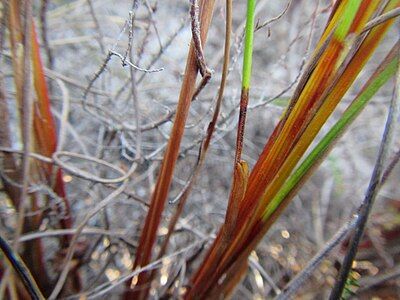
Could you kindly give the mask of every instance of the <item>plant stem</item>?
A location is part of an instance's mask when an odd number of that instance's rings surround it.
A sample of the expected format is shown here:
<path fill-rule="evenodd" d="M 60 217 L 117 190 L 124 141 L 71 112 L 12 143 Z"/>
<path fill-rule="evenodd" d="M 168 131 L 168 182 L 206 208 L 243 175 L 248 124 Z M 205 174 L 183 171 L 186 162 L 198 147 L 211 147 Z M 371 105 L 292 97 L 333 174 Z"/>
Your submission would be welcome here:
<path fill-rule="evenodd" d="M 194 43 L 192 43 L 189 50 L 185 74 L 182 85 L 173 126 L 161 166 L 156 185 L 151 199 L 151 203 L 139 241 L 139 245 L 136 254 L 134 265 L 134 269 L 147 265 L 151 260 L 153 247 L 157 237 L 157 230 L 161 220 L 161 217 L 171 184 L 174 170 L 178 158 L 180 146 L 192 98 L 195 91 L 194 86 L 199 68 L 198 66 Z M 200 35 L 202 44 L 205 45 L 207 35 L 213 14 L 215 1 L 213 0 L 202 0 L 200 6 Z M 138 276 L 137 286 L 146 285 L 146 287 L 140 290 L 136 290 L 129 288 L 125 291 L 124 299 L 142 299 L 146 298 L 150 287 L 148 284 L 150 277 L 150 272 L 143 272 Z"/>
<path fill-rule="evenodd" d="M 252 66 L 252 58 L 253 48 L 254 32 L 255 8 L 256 0 L 248 0 L 247 3 L 246 27 L 245 30 L 245 40 L 244 53 L 242 75 L 242 89 L 249 89 L 250 87 L 251 76 Z"/>
<path fill-rule="evenodd" d="M 207 129 L 207 134 L 201 145 L 199 156 L 196 166 L 193 172 L 193 176 L 190 180 L 189 184 L 183 193 L 181 197 L 178 197 L 179 203 L 177 209 L 168 226 L 168 232 L 162 244 L 158 257 L 161 258 L 165 253 L 171 236 L 173 232 L 179 217 L 182 212 L 187 199 L 198 176 L 202 168 L 217 122 L 224 94 L 225 87 L 229 70 L 230 52 L 230 46 L 232 26 L 232 0 L 226 0 L 226 18 L 225 39 L 224 52 L 223 67 L 219 89 L 216 103 L 214 113 Z"/>
<path fill-rule="evenodd" d="M 247 3 L 246 28 L 245 29 L 245 41 L 243 62 L 242 77 L 242 86 L 240 102 L 240 106 L 238 126 L 237 133 L 236 150 L 235 157 L 235 166 L 240 163 L 243 146 L 243 142 L 245 126 L 247 109 L 249 98 L 250 83 L 251 79 L 253 46 L 254 34 L 255 6 L 256 0 L 248 0 Z"/>
<path fill-rule="evenodd" d="M 339 299 L 342 294 L 354 260 L 357 253 L 358 247 L 362 237 L 373 205 L 378 192 L 381 185 L 383 164 L 386 159 L 394 127 L 394 122 L 392 121 L 397 119 L 399 107 L 400 97 L 398 86 L 400 79 L 400 73 L 397 69 L 397 77 L 396 92 L 392 98 L 386 123 L 377 159 L 370 181 L 367 192 L 359 212 L 360 217 L 357 221 L 355 233 L 350 243 L 350 246 L 345 257 L 340 270 L 338 280 L 333 288 L 329 298 L 330 300 Z M 397 50 L 397 57 L 399 54 Z"/>
<path fill-rule="evenodd" d="M 28 190 L 30 178 L 30 162 L 29 153 L 31 149 L 33 116 L 32 114 L 33 110 L 33 105 L 31 91 L 32 84 L 31 79 L 31 35 L 32 3 L 26 0 L 24 9 L 25 9 L 24 35 L 23 42 L 23 79 L 22 102 L 22 126 L 23 148 L 22 171 L 22 186 L 18 210 L 18 217 L 13 248 L 16 253 L 19 247 L 19 238 L 23 230 L 25 216 L 25 212 L 28 198 Z"/>
<path fill-rule="evenodd" d="M 28 268 L 26 266 L 21 257 L 14 251 L 13 251 L 11 247 L 4 238 L 0 234 L 0 247 L 3 252 L 11 264 L 18 275 L 32 298 L 33 299 L 45 299 L 38 287 Z"/>
<path fill-rule="evenodd" d="M 399 58 L 394 57 L 383 70 L 378 73 L 375 73 L 372 81 L 368 82 L 360 94 L 347 109 L 341 118 L 323 138 L 288 179 L 264 211 L 263 218 L 265 220 L 269 218 L 284 199 L 302 180 L 313 167 L 316 163 L 316 161 L 323 158 L 325 153 L 329 150 L 335 140 L 344 132 L 347 127 L 358 115 L 372 97 L 379 89 L 384 84 L 395 74 Z M 394 51 L 399 51 L 394 48 Z"/>

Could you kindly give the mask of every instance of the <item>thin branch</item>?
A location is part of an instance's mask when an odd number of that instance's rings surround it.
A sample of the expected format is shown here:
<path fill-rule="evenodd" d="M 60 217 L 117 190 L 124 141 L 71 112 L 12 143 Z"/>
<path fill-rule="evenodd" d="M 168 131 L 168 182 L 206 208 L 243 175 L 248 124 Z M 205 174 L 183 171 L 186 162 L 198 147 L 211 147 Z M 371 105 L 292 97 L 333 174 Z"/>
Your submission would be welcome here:
<path fill-rule="evenodd" d="M 117 52 L 113 50 L 111 50 L 108 52 L 112 55 L 114 55 L 121 59 L 122 65 L 124 66 L 128 65 L 138 71 L 140 71 L 146 73 L 151 73 L 160 72 L 164 70 L 164 68 L 148 69 L 142 68 L 132 63 L 131 61 L 124 59 L 124 56 Z"/>
<path fill-rule="evenodd" d="M 52 237 L 68 235 L 75 235 L 78 229 L 73 228 L 71 229 L 66 229 L 48 230 L 41 232 L 36 232 L 25 234 L 20 237 L 20 242 L 24 242 L 36 239 L 40 239 L 48 237 Z M 126 229 L 116 230 L 117 229 L 112 230 L 112 231 L 94 227 L 95 228 L 86 228 L 82 230 L 81 235 L 106 235 L 112 237 L 117 237 L 125 240 L 127 235 Z M 130 240 L 129 243 L 133 243 Z"/>
<path fill-rule="evenodd" d="M 257 260 L 252 256 L 250 256 L 249 259 L 249 265 L 253 267 L 257 270 L 258 270 L 260 274 L 264 277 L 268 284 L 276 294 L 279 294 L 281 291 L 277 285 L 276 285 L 271 277 L 265 270 Z"/>
<path fill-rule="evenodd" d="M 357 220 L 355 233 L 350 242 L 349 248 L 346 254 L 341 267 L 338 278 L 333 288 L 329 299 L 332 300 L 339 299 L 343 292 L 347 279 L 352 267 L 353 262 L 357 253 L 358 247 L 362 237 L 374 202 L 382 182 L 382 173 L 383 165 L 387 157 L 387 153 L 389 148 L 393 132 L 394 126 L 393 120 L 397 120 L 400 98 L 399 90 L 400 76 L 400 71 L 398 71 L 394 94 L 392 98 L 386 123 L 376 162 L 364 200 L 359 211 L 359 219 Z"/>
<path fill-rule="evenodd" d="M 152 68 L 157 61 L 161 58 L 163 53 L 172 45 L 174 40 L 185 27 L 184 28 L 185 23 L 183 21 L 180 26 L 170 37 L 163 47 L 160 48 L 157 54 L 155 54 L 151 61 L 148 65 L 148 69 Z M 129 85 L 130 78 L 124 81 L 124 82 L 115 94 L 114 98 L 117 100 Z M 138 78 L 137 83 L 137 84 L 141 83 L 144 79 L 147 73 L 142 73 L 142 75 Z"/>
<path fill-rule="evenodd" d="M 190 12 L 191 20 L 192 39 L 194 46 L 198 64 L 200 73 L 202 75 L 202 79 L 199 85 L 196 89 L 191 99 L 196 99 L 197 97 L 208 83 L 210 81 L 212 72 L 208 67 L 206 63 L 203 49 L 200 36 L 199 8 L 197 0 L 191 0 Z"/>
<path fill-rule="evenodd" d="M 84 91 L 83 95 L 83 99 L 86 99 L 88 94 L 91 90 L 92 87 L 97 80 L 100 76 L 105 70 L 112 57 L 113 56 L 117 56 L 121 61 L 123 66 L 129 65 L 130 67 L 135 69 L 136 70 L 146 73 L 151 73 L 160 72 L 164 70 L 164 68 L 152 69 L 145 69 L 135 65 L 131 61 L 127 60 L 124 56 L 117 52 L 113 50 L 109 50 L 108 54 L 107 55 L 99 69 L 94 75 L 92 79 L 90 80 L 88 85 Z"/>
<path fill-rule="evenodd" d="M 142 138 L 142 134 L 140 129 L 141 123 L 140 113 L 140 109 L 137 90 L 136 75 L 136 70 L 132 67 L 130 68 L 131 84 L 131 91 L 136 125 L 135 123 L 137 129 L 136 134 L 136 148 L 135 159 L 140 160 L 141 158 Z M 129 57 L 132 62 L 133 60 L 133 50 L 132 46 L 133 40 L 134 22 L 135 20 L 136 12 L 138 5 L 138 0 L 134 0 L 131 15 L 130 24 L 129 39 L 128 43 L 127 56 L 129 50 Z"/>
<path fill-rule="evenodd" d="M 56 79 L 56 81 L 59 86 L 61 90 L 62 96 L 62 109 L 58 139 L 57 148 L 56 146 L 56 151 L 61 151 L 63 148 L 65 142 L 66 136 L 66 128 L 68 120 L 70 109 L 70 99 L 69 92 L 64 83 L 60 79 Z"/>
<path fill-rule="evenodd" d="M 117 189 L 110 194 L 104 199 L 97 204 L 94 209 L 90 211 L 76 229 L 75 233 L 71 240 L 70 245 L 68 249 L 64 264 L 64 267 L 51 294 L 48 299 L 56 299 L 65 283 L 65 281 L 70 270 L 70 263 L 73 257 L 75 247 L 78 239 L 81 233 L 89 220 L 108 205 L 112 203 L 118 195 L 120 195 L 125 189 L 128 181 L 124 181 L 124 183 Z"/>
<path fill-rule="evenodd" d="M 5 255 L 11 264 L 18 275 L 32 298 L 33 299 L 45 299 L 38 287 L 32 275 L 20 256 L 14 251 L 4 238 L 0 234 L 0 247 L 2 251 Z"/>
<path fill-rule="evenodd" d="M 23 76 L 22 105 L 22 122 L 23 144 L 22 173 L 22 186 L 18 211 L 19 213 L 15 233 L 15 238 L 13 246 L 14 252 L 18 251 L 19 242 L 18 241 L 23 229 L 25 211 L 27 203 L 29 182 L 30 180 L 30 161 L 29 154 L 31 146 L 32 138 L 33 110 L 33 101 L 31 91 L 32 86 L 31 77 L 31 29 L 32 21 L 32 4 L 30 0 L 25 0 L 25 15 L 23 45 L 24 52 L 23 61 Z"/>
<path fill-rule="evenodd" d="M 137 7 L 138 9 L 139 1 L 137 0 L 133 0 L 132 7 L 130 11 L 129 12 L 129 17 L 127 23 L 127 25 L 129 29 L 128 44 L 127 48 L 123 57 L 123 64 L 124 66 L 127 59 L 127 58 L 130 54 L 132 51 L 133 37 L 134 23 Z"/>
<path fill-rule="evenodd" d="M 114 165 L 103 160 L 81 154 L 64 151 L 57 151 L 59 152 L 54 152 L 52 158 L 55 164 L 56 164 L 65 170 L 81 178 L 101 183 L 119 183 L 131 176 L 135 168 L 136 164 L 137 163 L 133 163 L 129 171 L 125 172 L 119 168 Z M 64 161 L 59 158 L 62 156 L 76 158 L 84 160 L 101 165 L 105 166 L 122 175 L 122 176 L 116 178 L 110 179 L 99 177 L 88 172 L 80 169 L 76 167 L 70 165 Z"/>
<path fill-rule="evenodd" d="M 29 152 L 28 155 L 32 158 L 34 158 L 40 161 L 48 163 L 53 163 L 53 160 L 50 158 L 37 153 Z M 23 150 L 13 149 L 15 148 L 10 147 L 6 147 L 0 146 L 0 152 L 11 153 L 15 153 L 21 155 L 23 154 Z"/>
<path fill-rule="evenodd" d="M 265 27 L 278 20 L 284 15 L 285 15 L 291 5 L 293 1 L 294 0 L 289 0 L 283 11 L 278 15 L 275 17 L 268 20 L 261 24 L 259 24 L 259 19 L 257 22 L 254 31 L 257 31 Z"/>
<path fill-rule="evenodd" d="M 400 276 L 400 266 L 398 265 L 391 270 L 381 275 L 375 276 L 371 278 L 361 278 L 360 281 L 360 287 L 361 285 L 360 291 L 364 291 L 373 288 L 373 287 L 397 278 Z"/>
<path fill-rule="evenodd" d="M 105 70 L 112 56 L 111 52 L 109 52 L 99 69 L 94 75 L 91 80 L 90 80 L 88 85 L 84 91 L 83 96 L 84 102 L 83 100 L 84 108 L 85 108 L 86 99 L 88 94 L 91 90 L 91 89 L 95 82 L 99 77 Z"/>
<path fill-rule="evenodd" d="M 96 30 L 97 30 L 98 34 L 96 38 L 99 45 L 102 53 L 106 53 L 105 46 L 103 42 L 104 38 L 104 36 L 101 29 L 100 24 L 97 18 L 92 1 L 93 0 L 87 0 L 88 6 L 89 6 L 90 14 L 94 22 Z"/>
<path fill-rule="evenodd" d="M 158 29 L 156 25 L 156 22 L 154 16 L 154 10 L 152 6 L 150 4 L 148 0 L 144 0 L 144 3 L 149 12 L 149 17 L 157 38 L 157 40 L 159 44 L 160 49 L 163 47 L 162 44 L 160 36 Z M 154 6 L 158 5 L 157 4 L 157 1 L 156 3 Z"/>
<path fill-rule="evenodd" d="M 69 299 L 79 299 L 83 295 L 87 296 L 91 299 L 94 299 L 104 295 L 133 277 L 137 276 L 143 272 L 149 271 L 159 267 L 167 258 L 169 260 L 183 253 L 187 252 L 193 248 L 203 244 L 203 243 L 209 239 L 209 237 L 200 240 L 186 247 L 176 251 L 175 252 L 156 260 L 142 267 L 138 268 L 127 274 L 123 275 L 115 280 L 101 284 L 91 291 L 81 294 L 66 298 Z"/>
<path fill-rule="evenodd" d="M 381 24 L 387 21 L 400 15 L 400 7 L 399 7 L 397 8 L 396 8 L 375 18 L 367 23 L 364 28 L 360 34 L 362 34 Z"/>
<path fill-rule="evenodd" d="M 312 274 L 326 256 L 352 231 L 355 226 L 358 219 L 358 215 L 353 215 L 351 219 L 339 229 L 336 233 L 325 245 L 308 263 L 307 266 L 288 283 L 281 294 L 276 297 L 275 300 L 279 300 L 290 299 L 293 294 L 301 287 Z"/>
<path fill-rule="evenodd" d="M 388 165 L 383 173 L 382 178 L 382 184 L 384 184 L 387 180 L 392 172 L 395 166 L 396 166 L 400 159 L 400 148 L 394 155 L 392 159 Z"/>
<path fill-rule="evenodd" d="M 54 68 L 54 59 L 52 51 L 49 45 L 48 37 L 48 33 L 47 16 L 46 16 L 49 0 L 42 0 L 41 4 L 40 13 L 40 27 L 42 43 L 46 53 L 47 59 L 47 66 L 50 70 Z"/>

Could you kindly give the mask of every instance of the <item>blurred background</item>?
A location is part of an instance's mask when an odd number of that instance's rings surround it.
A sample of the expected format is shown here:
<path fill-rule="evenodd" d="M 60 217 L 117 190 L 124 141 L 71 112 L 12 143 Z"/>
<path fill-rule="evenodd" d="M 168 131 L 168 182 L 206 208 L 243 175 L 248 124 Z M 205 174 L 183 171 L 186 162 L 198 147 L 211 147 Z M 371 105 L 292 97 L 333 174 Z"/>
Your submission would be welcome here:
<path fill-rule="evenodd" d="M 53 1 L 34 1 L 34 8 L 46 77 L 49 85 L 54 117 L 63 135 L 62 150 L 104 160 L 126 172 L 134 161 L 138 164 L 125 192 L 89 221 L 79 239 L 84 263 L 80 267 L 85 292 L 97 293 L 131 270 L 133 257 L 173 121 L 191 36 L 188 1 L 139 1 L 136 9 L 131 1 L 93 0 Z M 364 196 L 375 161 L 394 85 L 393 81 L 381 90 L 328 156 L 251 256 L 249 271 L 234 297 L 238 299 L 261 299 L 271 297 L 286 285 L 354 212 Z M 328 19 L 332 1 L 318 0 L 270 1 L 259 0 L 256 7 L 258 24 L 269 23 L 255 32 L 254 65 L 243 156 L 252 168 L 284 110 L 307 61 Z M 231 184 L 241 83 L 241 72 L 246 0 L 235 1 L 230 70 L 221 112 L 206 161 L 172 237 L 167 257 L 156 267 L 162 269 L 151 295 L 161 298 L 167 289 L 174 289 L 177 276 L 183 279 L 183 286 L 197 266 L 224 219 Z M 360 287 L 357 294 L 360 299 L 385 298 L 398 299 L 400 279 L 382 280 L 378 277 L 391 272 L 399 273 L 400 235 L 400 203 L 399 170 L 398 166 L 380 192 L 364 238 L 354 271 Z M 225 22 L 225 1 L 218 0 L 205 50 L 206 62 L 213 72 L 211 81 L 192 104 L 169 197 L 171 201 L 178 197 L 190 178 L 197 160 L 200 144 L 204 137 L 214 109 L 222 68 Z M 84 179 L 66 171 L 63 177 L 71 207 L 74 224 L 79 224 L 88 213 L 117 186 Z M 341 245 L 326 259 L 298 294 L 298 299 L 324 299 L 332 286 L 343 254 Z M 26 235 L 27 239 L 42 235 L 51 277 L 55 279 L 60 271 L 59 261 L 63 253 L 57 250 L 57 219 L 64 217 L 54 210 L 58 203 L 55 198 L 47 210 L 39 231 Z M 399 35 L 398 21 L 370 62 L 337 109 L 338 114 L 344 110 Z M 121 175 L 109 167 L 86 160 L 67 156 L 60 158 L 69 166 L 102 178 L 114 178 Z M 3 56 L 2 66 L 11 120 L 17 127 L 18 117 L 14 103 L 15 89 L 12 81 L 10 60 Z M 7 194 L 0 192 L 1 231 L 8 235 L 13 230 L 16 211 L 8 204 Z M 176 207 L 177 203 L 166 205 L 159 233 L 160 241 L 167 232 L 166 226 Z M 118 298 L 125 285 L 119 284 L 107 293 L 112 298 Z M 21 138 L 16 131 L 12 139 L 14 148 L 22 148 Z M 390 158 L 400 147 L 397 129 Z M 126 52 L 128 60 L 139 68 L 135 70 L 122 63 Z M 320 134 L 327 131 L 337 118 L 334 114 Z M 134 13 L 133 27 L 130 22 Z"/>

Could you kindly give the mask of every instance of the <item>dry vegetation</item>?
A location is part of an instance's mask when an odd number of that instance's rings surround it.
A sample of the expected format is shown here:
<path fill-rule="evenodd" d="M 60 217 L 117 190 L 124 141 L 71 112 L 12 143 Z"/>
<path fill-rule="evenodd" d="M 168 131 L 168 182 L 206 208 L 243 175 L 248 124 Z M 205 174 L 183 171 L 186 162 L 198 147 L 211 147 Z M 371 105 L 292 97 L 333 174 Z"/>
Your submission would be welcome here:
<path fill-rule="evenodd" d="M 26 114 L 23 108 L 25 81 L 15 84 L 15 55 L 19 50 L 12 49 L 8 19 L 11 1 L 2 1 L 0 87 L 1 97 L 0 174 L 3 182 L 0 194 L 0 234 L 17 248 L 14 241 L 19 240 L 22 256 L 45 295 L 59 296 L 53 289 L 58 281 L 61 296 L 67 299 L 77 299 L 81 296 L 119 298 L 132 280 L 137 279 L 135 255 L 173 125 L 191 39 L 190 1 L 102 1 L 98 0 L 50 1 L 33 1 L 33 16 L 37 33 L 58 141 L 55 149 L 50 149 L 48 136 L 40 147 L 36 134 L 20 125 Z M 193 177 L 218 95 L 224 56 L 225 22 L 225 1 L 216 1 L 207 41 L 203 46 L 206 63 L 212 71 L 211 80 L 191 103 L 177 160 L 165 208 L 160 219 L 152 262 L 144 267 L 146 271 L 154 270 L 150 298 L 182 297 L 224 220 L 231 188 L 241 85 L 246 1 L 234 1 L 229 72 L 219 118 L 203 165 L 194 181 Z M 258 299 L 276 296 L 354 213 L 363 199 L 374 167 L 390 103 L 394 96 L 395 78 L 392 78 L 376 95 L 307 182 L 250 256 L 246 276 L 235 291 L 234 299 Z M 332 8 L 332 1 L 318 0 L 270 1 L 258 0 L 256 6 L 256 30 L 254 34 L 253 69 L 242 157 L 252 169 L 287 105 L 324 29 Z M 357 297 L 395 297 L 400 293 L 399 278 L 400 205 L 399 170 L 396 166 L 380 190 L 351 274 L 359 285 Z M 335 282 L 347 245 L 345 240 L 329 254 L 297 292 L 299 299 L 326 299 Z M 317 137 L 316 142 L 329 130 L 387 54 L 400 34 L 398 17 L 371 59 Z M 1 254 L 0 277 L 0 297 L 27 297 L 21 286 Z M 168 230 L 168 226 L 188 185 L 194 184 L 163 256 L 157 257 Z M 15 183 L 9 168 L 22 169 L 27 153 L 23 143 L 30 134 L 33 146 L 28 149 L 38 154 L 32 158 L 30 182 L 21 174 Z M 10 185 L 35 199 L 36 205 L 25 206 L 24 214 L 32 228 L 19 228 L 21 212 L 11 197 L 22 193 L 10 191 Z M 395 128 L 384 167 L 399 158 L 399 130 Z M 70 258 L 70 272 L 66 273 L 65 258 Z M 59 193 L 60 185 L 65 187 L 65 200 Z M 42 260 L 43 266 L 32 266 L 36 259 Z M 36 97 L 31 86 L 28 97 Z M 62 183 L 56 180 L 59 167 Z M 9 166 L 10 156 L 17 166 Z M 10 136 L 4 136 L 6 125 Z"/>

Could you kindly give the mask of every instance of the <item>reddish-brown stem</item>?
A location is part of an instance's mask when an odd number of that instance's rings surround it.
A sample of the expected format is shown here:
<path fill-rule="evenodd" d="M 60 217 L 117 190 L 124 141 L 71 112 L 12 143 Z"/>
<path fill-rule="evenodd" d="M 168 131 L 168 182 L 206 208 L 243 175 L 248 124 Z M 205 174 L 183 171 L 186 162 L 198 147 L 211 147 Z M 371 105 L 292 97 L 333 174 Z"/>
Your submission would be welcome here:
<path fill-rule="evenodd" d="M 243 143 L 245 127 L 246 118 L 248 102 L 249 100 L 249 89 L 247 88 L 243 88 L 241 92 L 240 105 L 239 118 L 238 122 L 237 135 L 236 146 L 235 161 L 235 165 L 241 162 L 241 156 L 243 148 Z"/>
<path fill-rule="evenodd" d="M 192 41 L 190 48 L 185 73 L 179 98 L 176 116 L 159 175 L 152 197 L 150 206 L 141 235 L 133 269 L 147 265 L 151 259 L 153 246 L 156 240 L 157 230 L 160 222 L 161 216 L 168 194 L 176 162 L 178 156 L 185 125 L 194 91 L 194 86 L 198 71 L 198 63 L 194 45 Z M 200 19 L 201 29 L 200 36 L 203 45 L 205 43 L 214 8 L 215 0 L 201 1 Z M 142 272 L 137 279 L 136 286 L 137 290 L 129 288 L 125 294 L 125 299 L 145 299 L 149 291 L 149 286 L 150 272 Z"/>

